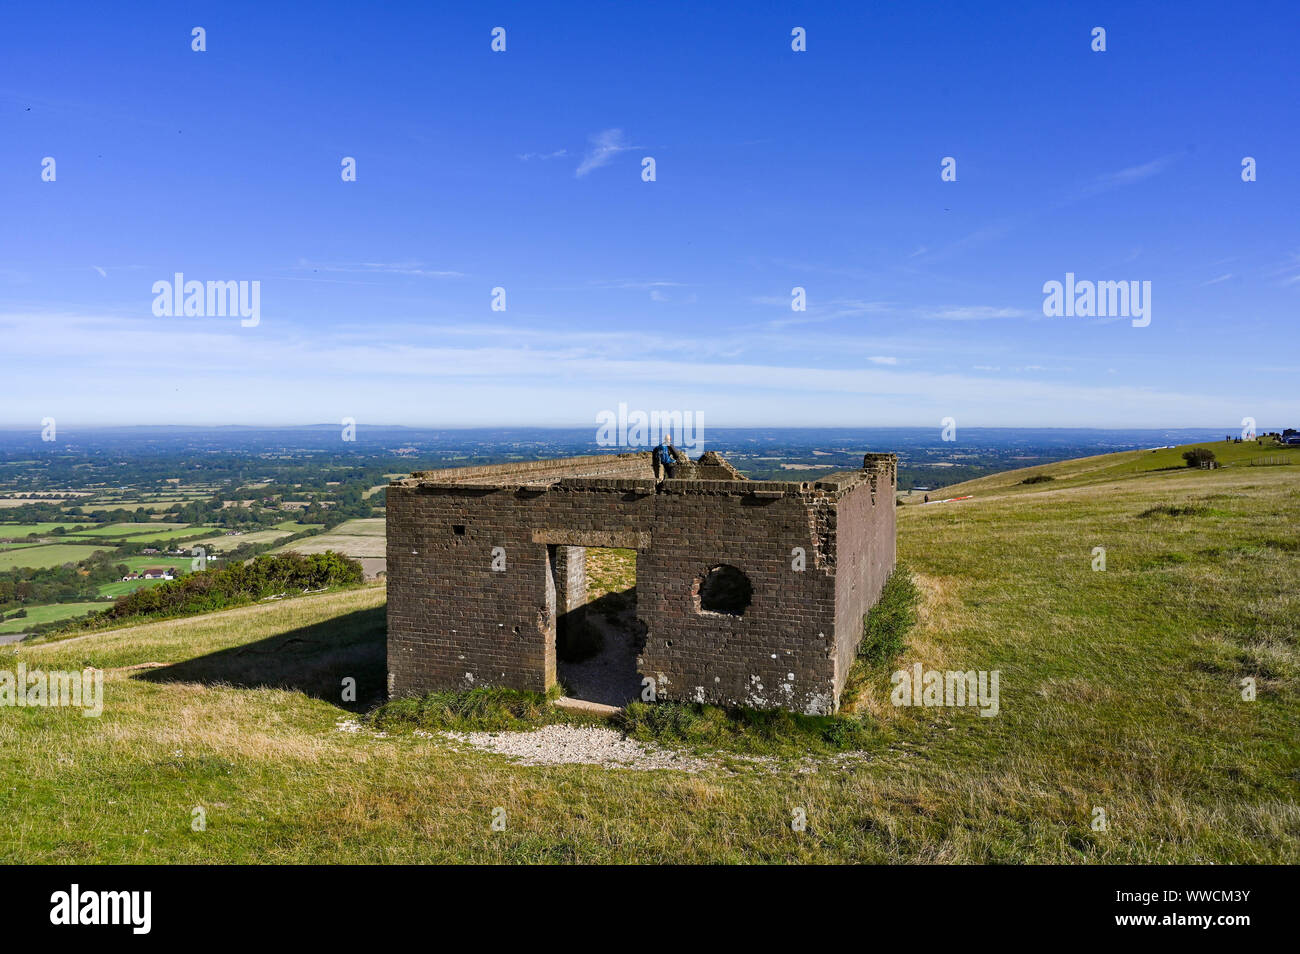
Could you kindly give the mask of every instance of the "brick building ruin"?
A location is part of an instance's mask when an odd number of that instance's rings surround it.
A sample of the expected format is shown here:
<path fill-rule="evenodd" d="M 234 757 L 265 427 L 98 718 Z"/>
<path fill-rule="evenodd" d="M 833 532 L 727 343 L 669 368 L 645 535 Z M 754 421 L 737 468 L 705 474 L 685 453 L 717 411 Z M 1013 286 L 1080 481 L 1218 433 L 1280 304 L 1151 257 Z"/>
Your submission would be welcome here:
<path fill-rule="evenodd" d="M 675 450 L 676 464 L 665 469 L 651 451 L 419 472 L 391 483 L 387 493 L 388 681 L 391 696 L 488 685 L 543 692 L 557 680 L 556 637 L 586 604 L 585 547 L 632 548 L 636 554 L 636 606 L 635 685 L 651 679 L 656 699 L 834 713 L 863 631 L 863 615 L 876 601 L 895 562 L 896 455 L 866 454 L 862 470 L 836 472 L 811 482 L 748 480 L 713 451 L 693 461 Z"/>

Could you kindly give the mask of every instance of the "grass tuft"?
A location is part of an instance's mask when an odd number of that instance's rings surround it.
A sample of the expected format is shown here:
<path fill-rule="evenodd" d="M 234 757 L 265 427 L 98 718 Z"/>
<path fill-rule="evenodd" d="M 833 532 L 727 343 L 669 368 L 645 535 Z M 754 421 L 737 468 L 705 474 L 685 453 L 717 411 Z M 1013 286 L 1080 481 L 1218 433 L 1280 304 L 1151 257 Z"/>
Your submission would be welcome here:
<path fill-rule="evenodd" d="M 868 612 L 864 621 L 864 635 L 857 652 L 859 658 L 873 665 L 886 663 L 900 655 L 906 647 L 906 637 L 917 621 L 917 610 L 921 594 L 907 564 L 899 563 L 883 587 L 879 601 Z"/>
<path fill-rule="evenodd" d="M 809 716 L 778 710 L 760 710 L 680 703 L 655 703 L 631 702 L 614 723 L 634 740 L 669 747 L 684 747 L 697 753 L 718 752 L 774 756 L 803 756 L 841 752 L 866 748 L 875 741 L 875 735 L 858 719 L 842 716 Z"/>
<path fill-rule="evenodd" d="M 1210 515 L 1213 511 L 1208 507 L 1196 505 L 1185 505 L 1161 504 L 1147 509 L 1138 514 L 1139 519 L 1157 516 L 1183 517 L 1188 516 L 1203 516 Z"/>
<path fill-rule="evenodd" d="M 408 697 L 391 700 L 372 711 L 370 719 L 379 729 L 418 728 L 432 730 L 485 731 L 526 730 L 557 722 L 572 721 L 568 713 L 549 704 L 563 693 L 558 686 L 546 694 L 493 687 L 481 687 L 465 691 L 437 691 L 418 697 Z"/>

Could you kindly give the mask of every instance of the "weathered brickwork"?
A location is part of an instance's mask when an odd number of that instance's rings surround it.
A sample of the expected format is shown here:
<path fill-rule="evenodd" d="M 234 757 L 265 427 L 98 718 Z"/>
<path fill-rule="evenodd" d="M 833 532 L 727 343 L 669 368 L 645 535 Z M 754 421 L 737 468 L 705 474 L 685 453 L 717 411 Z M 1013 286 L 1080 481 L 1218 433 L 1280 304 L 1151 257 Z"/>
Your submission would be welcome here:
<path fill-rule="evenodd" d="M 556 680 L 555 633 L 557 618 L 585 603 L 585 546 L 616 546 L 636 549 L 636 613 L 647 630 L 637 669 L 642 677 L 653 680 L 657 698 L 823 713 L 834 711 L 861 634 L 863 613 L 874 603 L 895 560 L 895 456 L 867 455 L 863 468 L 808 482 L 746 481 L 714 454 L 664 475 L 650 453 L 641 453 L 427 472 L 394 482 L 388 490 L 388 660 L 390 693 L 397 695 L 489 684 L 544 692 Z M 752 585 L 752 600 L 739 616 L 700 608 L 700 586 L 710 570 L 722 565 L 738 568 Z"/>

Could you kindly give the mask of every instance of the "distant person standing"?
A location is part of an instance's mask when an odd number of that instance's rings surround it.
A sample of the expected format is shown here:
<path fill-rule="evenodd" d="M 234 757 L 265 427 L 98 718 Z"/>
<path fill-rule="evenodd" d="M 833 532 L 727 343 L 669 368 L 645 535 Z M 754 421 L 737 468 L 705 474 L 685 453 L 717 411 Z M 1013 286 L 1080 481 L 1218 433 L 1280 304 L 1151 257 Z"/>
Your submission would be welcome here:
<path fill-rule="evenodd" d="M 670 477 L 674 462 L 671 451 L 672 446 L 671 441 L 671 433 L 664 435 L 659 445 L 656 447 L 654 452 L 659 462 L 662 466 L 666 477 Z"/>
<path fill-rule="evenodd" d="M 929 497 L 927 493 L 925 496 L 924 494 L 924 503 L 928 504 L 929 502 Z"/>

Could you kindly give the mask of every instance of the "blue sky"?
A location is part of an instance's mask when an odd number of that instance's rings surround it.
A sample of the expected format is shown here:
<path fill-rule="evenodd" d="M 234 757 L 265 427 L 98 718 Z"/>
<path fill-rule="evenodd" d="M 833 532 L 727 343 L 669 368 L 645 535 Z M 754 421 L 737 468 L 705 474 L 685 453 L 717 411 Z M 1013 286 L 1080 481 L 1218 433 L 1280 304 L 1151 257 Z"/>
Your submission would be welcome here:
<path fill-rule="evenodd" d="M 694 410 L 714 425 L 935 425 L 946 415 L 966 426 L 1224 426 L 1296 426 L 1300 244 L 1296 73 L 1300 10 L 1295 4 L 1073 4 L 549 4 L 321 4 L 291 12 L 256 4 L 7 5 L 0 13 L 0 326 L 4 371 L 0 425 L 195 424 L 308 424 L 354 417 L 362 425 L 582 424 L 615 407 Z M 1043 317 L 1043 284 L 1070 272 L 1089 281 L 1151 281 L 1151 321 Z M 179 271 L 189 280 L 261 282 L 261 320 L 154 316 L 152 284 Z M 342 157 L 356 158 L 357 182 L 341 181 Z M 807 311 L 790 310 L 792 287 L 806 288 Z M 807 29 L 807 52 L 791 51 L 793 27 Z M 1256 158 L 1258 181 L 1240 180 L 1244 156 Z M 1093 27 L 1106 28 L 1106 53 L 1090 50 Z M 494 26 L 506 28 L 506 52 L 489 49 Z M 206 29 L 206 52 L 191 51 L 192 27 Z M 957 181 L 940 181 L 945 156 L 957 160 Z M 641 181 L 643 157 L 655 158 L 657 181 Z M 506 288 L 506 312 L 489 307 L 496 286 Z M 56 181 L 41 180 L 45 156 L 56 159 Z"/>

